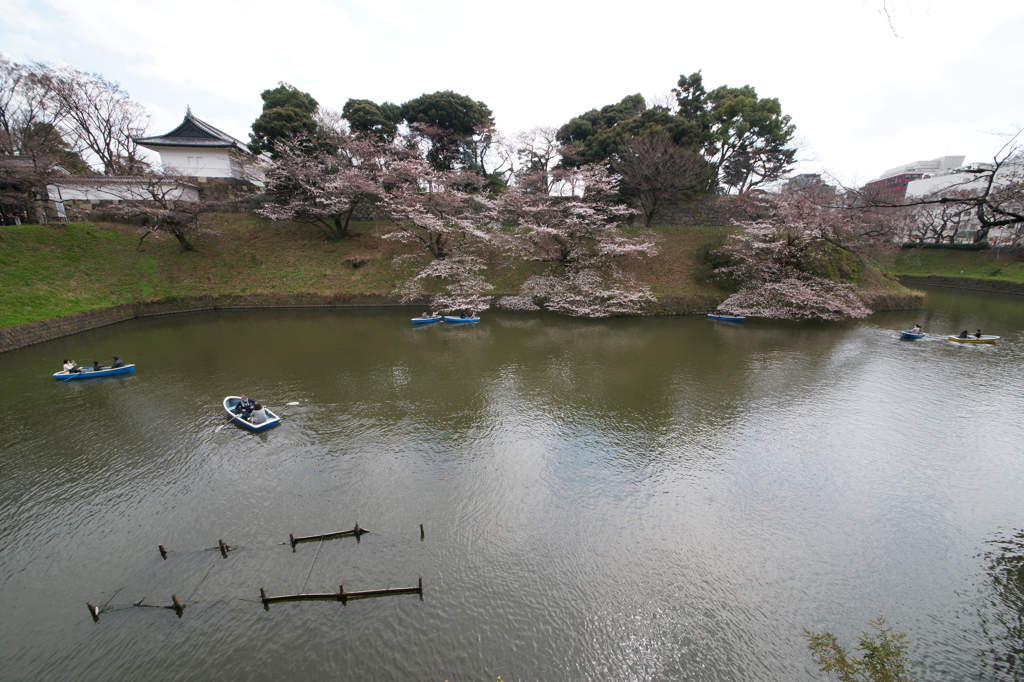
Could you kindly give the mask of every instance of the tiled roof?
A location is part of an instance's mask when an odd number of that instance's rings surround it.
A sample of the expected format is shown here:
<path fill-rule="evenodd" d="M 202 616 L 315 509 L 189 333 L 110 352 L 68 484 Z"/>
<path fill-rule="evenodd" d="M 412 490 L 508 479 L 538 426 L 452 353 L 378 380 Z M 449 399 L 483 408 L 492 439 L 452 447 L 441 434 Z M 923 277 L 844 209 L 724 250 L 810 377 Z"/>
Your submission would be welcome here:
<path fill-rule="evenodd" d="M 188 110 L 182 123 L 175 129 L 163 135 L 144 138 L 135 138 L 138 144 L 147 147 L 170 147 L 227 148 L 235 148 L 244 152 L 248 151 L 246 145 L 237 139 L 197 118 Z"/>
<path fill-rule="evenodd" d="M 198 188 L 199 186 L 174 177 L 144 176 L 113 176 L 91 175 L 89 176 L 69 176 L 65 179 L 49 181 L 50 185 L 72 186 L 80 184 L 137 184 L 166 183 Z"/>

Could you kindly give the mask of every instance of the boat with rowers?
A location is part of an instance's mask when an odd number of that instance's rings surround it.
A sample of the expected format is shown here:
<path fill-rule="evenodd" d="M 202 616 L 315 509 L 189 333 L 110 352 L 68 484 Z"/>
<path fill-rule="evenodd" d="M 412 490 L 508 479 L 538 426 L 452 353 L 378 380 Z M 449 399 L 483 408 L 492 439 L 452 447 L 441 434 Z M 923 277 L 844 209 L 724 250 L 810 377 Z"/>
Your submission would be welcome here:
<path fill-rule="evenodd" d="M 445 324 L 462 324 L 475 323 L 480 321 L 480 317 L 473 314 L 472 316 L 466 317 L 444 316 L 444 320 Z"/>
<path fill-rule="evenodd" d="M 994 344 L 1001 336 L 987 335 L 970 335 L 966 337 L 961 335 L 957 336 L 951 336 L 948 336 L 948 340 L 960 343 L 973 343 Z"/>
<path fill-rule="evenodd" d="M 135 372 L 135 364 L 130 364 L 117 367 L 102 367 L 98 369 L 92 368 L 77 368 L 74 370 L 63 370 L 52 375 L 55 379 L 63 381 L 78 379 L 95 378 L 120 374 L 131 373 Z"/>
<path fill-rule="evenodd" d="M 258 432 L 267 430 L 279 424 L 281 420 L 279 416 L 274 413 L 268 408 L 264 407 L 268 420 L 259 424 L 254 424 L 233 411 L 242 400 L 241 396 L 226 396 L 223 401 L 223 406 L 232 422 L 241 427 L 251 431 Z"/>

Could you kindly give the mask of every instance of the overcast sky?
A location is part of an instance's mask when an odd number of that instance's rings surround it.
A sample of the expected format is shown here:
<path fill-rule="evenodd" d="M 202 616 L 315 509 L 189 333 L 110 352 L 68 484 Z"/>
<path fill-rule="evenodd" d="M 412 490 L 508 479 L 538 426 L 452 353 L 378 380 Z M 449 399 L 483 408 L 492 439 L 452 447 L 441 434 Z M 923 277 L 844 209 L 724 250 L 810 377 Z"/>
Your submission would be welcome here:
<path fill-rule="evenodd" d="M 710 2 L 631 0 L 627 2 L 524 0 L 512 3 L 396 0 L 182 0 L 161 3 L 133 0 L 0 0 L 0 49 L 17 61 L 64 62 L 119 82 L 152 113 L 152 134 L 164 133 L 178 125 L 188 104 L 198 117 L 244 140 L 262 107 L 259 93 L 283 80 L 311 93 L 323 106 L 340 110 L 349 97 L 399 103 L 436 90 L 453 90 L 488 104 L 500 129 L 509 134 L 538 125 L 559 126 L 573 116 L 638 92 L 649 99 L 665 96 L 681 75 L 703 70 L 705 87 L 753 85 L 761 97 L 777 97 L 796 125 L 804 172 L 829 171 L 847 182 L 862 182 L 904 162 L 962 153 L 968 162 L 989 160 L 1002 143 L 997 135 L 1024 127 L 1024 2 L 1017 0 L 798 0 Z"/>

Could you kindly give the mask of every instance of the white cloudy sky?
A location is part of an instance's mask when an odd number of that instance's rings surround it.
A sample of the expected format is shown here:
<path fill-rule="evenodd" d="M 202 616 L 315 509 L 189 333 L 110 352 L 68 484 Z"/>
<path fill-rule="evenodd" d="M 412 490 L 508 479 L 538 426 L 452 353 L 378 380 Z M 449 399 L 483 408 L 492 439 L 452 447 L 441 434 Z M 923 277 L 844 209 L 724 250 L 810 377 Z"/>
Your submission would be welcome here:
<path fill-rule="evenodd" d="M 702 69 L 706 87 L 753 85 L 762 97 L 777 97 L 798 128 L 804 171 L 828 170 L 847 182 L 863 181 L 894 165 L 950 154 L 964 154 L 969 162 L 989 159 L 1002 142 L 994 135 L 1024 127 L 1024 4 L 1019 0 L 803 0 L 708 2 L 630 0 L 626 2 L 537 0 L 502 3 L 460 0 L 217 0 L 162 2 L 131 0 L 0 0 L 0 50 L 19 61 L 65 62 L 119 82 L 153 113 L 153 133 L 164 133 L 179 123 L 187 104 L 201 118 L 244 140 L 261 107 L 260 92 L 284 80 L 314 95 L 323 106 L 340 109 L 349 97 L 400 103 L 424 93 L 450 89 L 483 101 L 493 110 L 499 128 L 509 133 L 539 125 L 560 125 L 577 114 L 639 92 L 649 98 L 667 94 L 681 75 Z M 892 25 L 882 10 L 887 1 Z"/>

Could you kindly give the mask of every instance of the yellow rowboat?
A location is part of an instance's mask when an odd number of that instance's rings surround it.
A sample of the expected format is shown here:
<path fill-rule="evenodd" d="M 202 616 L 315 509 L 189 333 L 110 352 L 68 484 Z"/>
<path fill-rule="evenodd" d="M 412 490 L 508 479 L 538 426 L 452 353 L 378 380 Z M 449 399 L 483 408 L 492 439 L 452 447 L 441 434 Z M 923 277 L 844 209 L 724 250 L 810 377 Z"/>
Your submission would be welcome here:
<path fill-rule="evenodd" d="M 996 336 L 983 335 L 980 337 L 976 337 L 972 335 L 965 338 L 962 338 L 958 336 L 949 336 L 948 340 L 963 343 L 984 343 L 991 344 L 996 342 L 1000 337 Z"/>

